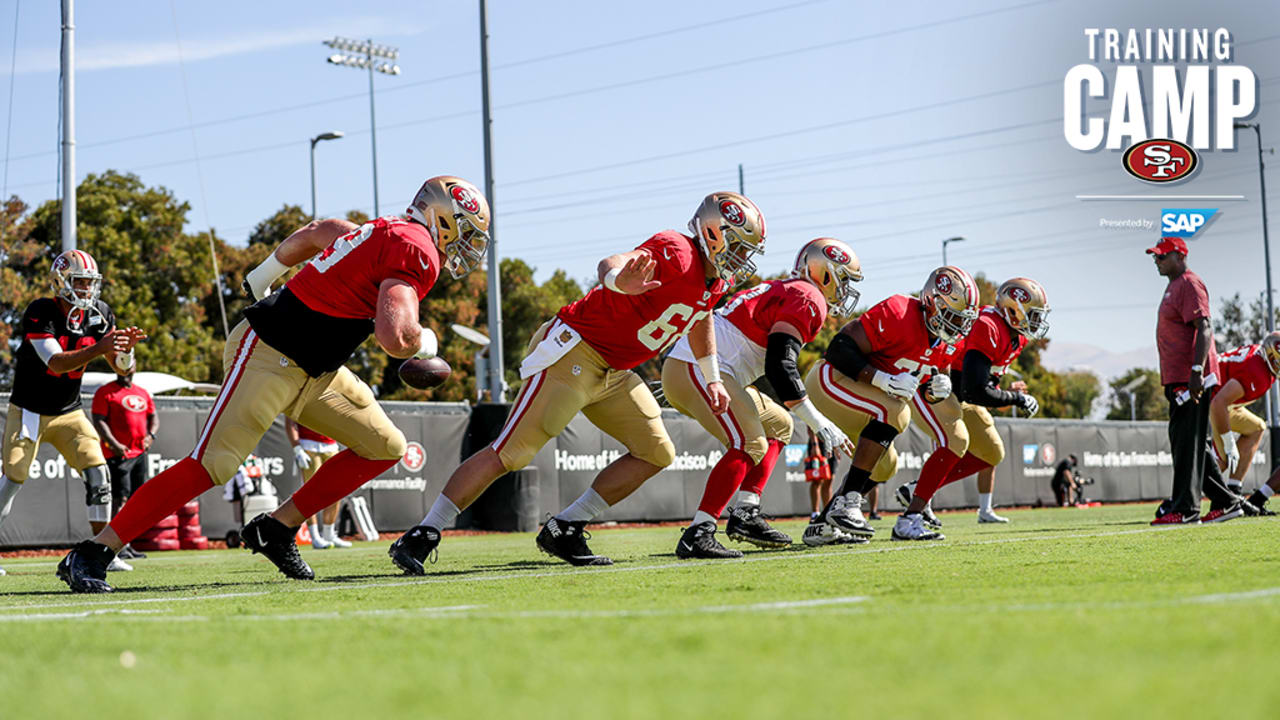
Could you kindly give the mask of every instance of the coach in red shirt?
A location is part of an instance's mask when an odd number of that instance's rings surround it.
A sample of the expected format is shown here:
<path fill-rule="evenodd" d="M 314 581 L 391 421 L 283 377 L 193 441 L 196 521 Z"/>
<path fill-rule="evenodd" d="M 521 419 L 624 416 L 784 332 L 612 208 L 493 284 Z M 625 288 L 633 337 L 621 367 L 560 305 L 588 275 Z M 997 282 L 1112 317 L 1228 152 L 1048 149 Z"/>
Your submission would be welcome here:
<path fill-rule="evenodd" d="M 1204 282 L 1186 266 L 1187 246 L 1181 238 L 1167 237 L 1145 251 L 1152 255 L 1159 273 L 1170 279 L 1158 311 L 1157 335 L 1161 380 L 1170 405 L 1169 436 L 1173 461 L 1173 485 L 1170 499 L 1152 524 L 1190 524 L 1230 520 L 1244 513 L 1237 497 L 1226 489 L 1216 463 L 1206 463 L 1208 418 L 1212 395 L 1219 383 L 1218 366 L 1211 324 L 1209 297 Z M 1200 508 L 1202 491 L 1211 497 L 1211 511 L 1201 519 Z"/>
<path fill-rule="evenodd" d="M 141 486 L 146 479 L 145 451 L 150 447 L 158 430 L 158 418 L 152 396 L 146 389 L 133 384 L 133 371 L 125 375 L 117 375 L 117 379 L 100 387 L 95 393 L 91 410 L 94 424 L 101 438 L 103 452 L 110 473 L 114 508 L 120 508 L 126 499 Z"/>

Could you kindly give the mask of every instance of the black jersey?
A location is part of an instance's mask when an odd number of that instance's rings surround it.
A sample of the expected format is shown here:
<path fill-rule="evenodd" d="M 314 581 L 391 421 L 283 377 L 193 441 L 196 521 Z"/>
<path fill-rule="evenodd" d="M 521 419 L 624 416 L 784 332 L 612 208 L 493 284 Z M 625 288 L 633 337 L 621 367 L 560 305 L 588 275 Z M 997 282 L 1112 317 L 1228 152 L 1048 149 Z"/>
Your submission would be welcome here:
<path fill-rule="evenodd" d="M 60 415 L 81 407 L 80 391 L 83 368 L 61 374 L 53 373 L 36 352 L 32 342 L 50 338 L 55 339 L 64 352 L 94 345 L 115 327 L 115 318 L 107 303 L 96 301 L 97 312 L 73 310 L 68 321 L 68 315 L 55 298 L 41 298 L 32 302 L 24 312 L 19 329 L 22 340 L 15 356 L 15 374 L 10 402 L 23 409 L 43 415 Z"/>

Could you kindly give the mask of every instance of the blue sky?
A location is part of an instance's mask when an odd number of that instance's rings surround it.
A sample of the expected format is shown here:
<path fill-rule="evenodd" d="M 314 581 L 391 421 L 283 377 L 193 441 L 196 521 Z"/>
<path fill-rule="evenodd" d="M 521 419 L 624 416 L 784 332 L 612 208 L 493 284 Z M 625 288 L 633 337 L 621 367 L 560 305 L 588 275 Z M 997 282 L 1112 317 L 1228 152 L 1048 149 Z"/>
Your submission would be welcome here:
<path fill-rule="evenodd" d="M 871 2 L 809 1 L 593 3 L 490 1 L 496 233 L 502 255 L 525 258 L 544 276 L 557 267 L 587 278 L 600 256 L 632 247 L 657 229 L 682 228 L 701 196 L 714 189 L 736 189 L 738 163 L 745 167 L 746 190 L 770 221 L 764 272 L 786 268 L 803 241 L 826 234 L 848 241 L 864 261 L 863 303 L 916 289 L 939 260 L 942 238 L 966 236 L 949 250 L 951 262 L 998 279 L 1025 274 L 1045 284 L 1054 307 L 1052 339 L 1123 351 L 1153 345 L 1154 312 L 1164 284 L 1143 252 L 1156 233 L 1100 229 L 1099 219 L 1158 218 L 1161 202 L 1081 202 L 1076 194 L 1151 192 L 1122 173 L 1118 152 L 1081 153 L 1069 147 L 1062 134 L 1062 81 L 1068 67 L 1087 61 L 1083 27 L 1227 27 L 1237 43 L 1235 62 L 1252 68 L 1260 81 L 1258 114 L 1268 146 L 1280 144 L 1280 15 L 1271 3 L 1162 3 L 1156 13 L 1135 2 Z M 399 213 L 425 177 L 450 172 L 483 184 L 476 4 L 386 2 L 362 10 L 346 2 L 80 3 L 77 13 L 77 173 L 128 170 L 192 203 L 191 229 L 211 226 L 232 242 L 243 242 L 254 224 L 288 202 L 309 206 L 308 137 L 341 129 L 347 137 L 317 147 L 319 214 L 372 209 L 367 75 L 327 64 L 322 40 L 338 34 L 399 46 L 402 76 L 376 78 L 381 212 Z M 7 89 L 14 50 L 11 118 L 5 187 L 34 205 L 57 195 L 58 3 L 21 2 L 14 49 L 14 2 L 0 2 L 0 82 Z M 1263 282 L 1256 145 L 1250 132 L 1235 152 L 1205 152 L 1200 176 L 1183 188 L 1197 193 L 1246 195 L 1245 201 L 1219 203 L 1220 218 L 1193 246 L 1190 264 L 1205 278 L 1213 297 L 1260 292 Z M 1275 233 L 1280 178 L 1272 175 L 1270 200 Z"/>

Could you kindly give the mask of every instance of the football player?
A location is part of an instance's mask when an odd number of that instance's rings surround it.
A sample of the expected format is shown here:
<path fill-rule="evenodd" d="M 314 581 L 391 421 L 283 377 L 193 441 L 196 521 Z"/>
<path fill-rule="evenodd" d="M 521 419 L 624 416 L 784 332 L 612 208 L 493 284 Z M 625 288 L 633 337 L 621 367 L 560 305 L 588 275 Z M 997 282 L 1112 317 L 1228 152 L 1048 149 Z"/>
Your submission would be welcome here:
<path fill-rule="evenodd" d="M 68 250 L 57 256 L 51 266 L 51 283 L 55 296 L 36 299 L 25 308 L 18 329 L 22 339 L 15 355 L 14 380 L 4 430 L 2 468 L 0 476 L 0 525 L 11 512 L 16 493 L 22 488 L 42 440 L 52 444 L 84 481 L 87 517 L 95 533 L 111 518 L 111 486 L 99 435 L 82 410 L 80 391 L 85 365 L 102 356 L 117 374 L 127 374 L 134 365 L 133 346 L 147 335 L 135 327 L 117 329 L 112 309 L 99 298 L 103 278 L 93 257 L 83 250 Z M 111 569 L 130 569 L 123 563 L 116 563 Z"/>
<path fill-rule="evenodd" d="M 830 544 L 837 537 L 834 528 L 867 540 L 875 533 L 860 511 L 863 496 L 877 483 L 886 482 L 897 470 L 897 456 L 892 440 L 905 429 L 912 415 L 909 403 L 919 394 L 922 379 L 929 378 L 925 386 L 934 401 L 943 401 L 952 394 L 949 376 L 937 371 L 950 365 L 949 352 L 968 332 L 977 316 L 978 292 L 975 283 L 965 270 L 946 265 L 930 272 L 918 299 L 897 294 L 875 305 L 856 321 L 848 323 L 833 339 L 823 358 L 811 369 L 806 380 L 807 389 L 818 409 L 850 437 L 858 438 L 849 471 L 840 490 L 818 519 L 808 525 L 802 539 L 811 546 Z M 907 521 L 911 534 L 927 538 L 918 510 Z"/>
<path fill-rule="evenodd" d="M 454 473 L 422 522 L 397 540 L 388 551 L 393 563 L 407 574 L 423 575 L 423 563 L 436 549 L 444 529 L 498 477 L 524 467 L 547 441 L 560 433 L 580 410 L 598 427 L 624 445 L 628 452 L 601 471 L 583 495 L 546 522 L 535 540 L 540 549 L 574 565 L 610 565 L 613 561 L 589 550 L 584 526 L 675 460 L 675 449 L 662 423 L 657 400 L 633 368 L 659 354 L 687 332 L 714 414 L 724 413 L 730 402 L 718 365 L 713 322 L 708 315 L 737 278 L 750 276 L 756 270 L 750 258 L 763 251 L 766 230 L 763 216 L 750 200 L 734 192 L 715 192 L 702 200 L 689 224 L 690 236 L 673 230 L 661 231 L 632 251 L 607 257 L 598 264 L 599 284 L 583 298 L 563 308 L 533 334 L 520 370 L 523 383 L 498 439 L 466 460 Z"/>
<path fill-rule="evenodd" d="M 1043 338 L 1048 330 L 1047 316 L 1050 310 L 1044 288 L 1034 280 L 1019 277 L 1008 280 L 997 289 L 995 305 L 983 307 L 973 328 L 962 343 L 957 344 L 949 372 L 955 389 L 952 400 L 930 403 L 922 397 L 915 397 L 921 428 L 936 438 L 934 423 L 945 429 L 955 427 L 953 417 L 958 406 L 964 440 L 955 432 L 940 433 L 945 440 L 925 464 L 908 505 L 908 512 L 925 512 L 931 499 L 940 487 L 978 472 L 979 496 L 978 519 L 980 523 L 1004 523 L 1009 521 L 994 512 L 992 505 L 994 469 L 1004 458 L 1004 446 L 987 409 L 1015 405 L 1030 418 L 1038 412 L 1038 400 L 1026 392 L 1026 383 L 1016 382 L 1008 392 L 999 388 L 1000 379 L 1030 340 Z M 951 466 L 939 482 L 939 474 L 949 462 Z M 909 533 L 904 524 L 903 535 Z"/>
<path fill-rule="evenodd" d="M 340 450 L 339 444 L 330 437 L 299 424 L 286 416 L 285 426 L 286 436 L 291 445 L 297 468 L 303 483 L 309 481 L 320 468 L 322 464 L 333 458 Z M 341 503 L 341 498 L 324 509 L 319 516 L 314 515 L 308 518 L 313 549 L 328 549 L 334 547 L 351 547 L 352 543 L 338 536 L 335 529 Z"/>
<path fill-rule="evenodd" d="M 1218 357 L 1222 383 L 1210 403 L 1210 418 L 1213 445 L 1219 468 L 1230 476 L 1228 488 L 1239 495 L 1244 475 L 1248 472 L 1265 429 L 1265 423 L 1247 409 L 1247 405 L 1264 396 L 1280 373 L 1280 330 L 1267 335 L 1261 343 L 1240 347 Z M 1247 500 L 1264 515 L 1275 514 L 1265 508 L 1266 501 L 1280 488 L 1280 474 L 1257 489 Z"/>
<path fill-rule="evenodd" d="M 278 510 L 251 520 L 240 533 L 247 549 L 263 554 L 291 579 L 312 579 L 314 574 L 297 552 L 294 537 L 305 519 L 356 489 L 398 461 L 406 450 L 406 440 L 375 400 L 369 387 L 343 365 L 371 332 L 389 355 L 399 358 L 434 356 L 438 345 L 434 332 L 419 325 L 419 305 L 443 268 L 457 279 L 476 267 L 485 255 L 490 217 L 487 201 L 473 185 L 453 176 L 427 179 L 403 216 L 383 216 L 358 227 L 339 218 L 314 221 L 293 233 L 247 276 L 246 285 L 257 301 L 228 338 L 223 358 L 226 373 L 221 390 L 191 454 L 144 485 L 95 539 L 78 544 L 59 564 L 57 574 L 76 592 L 110 592 L 103 569 L 121 546 L 205 490 L 229 480 L 280 412 L 348 447 L 332 458 Z M 308 263 L 277 292 L 269 294 L 270 285 L 294 264 Z"/>
<path fill-rule="evenodd" d="M 793 432 L 789 408 L 829 445 L 852 453 L 849 438 L 815 408 L 808 398 L 797 364 L 800 347 L 814 339 L 830 313 L 843 318 L 852 313 L 860 294 L 855 286 L 863 277 L 857 257 L 847 244 L 832 238 L 818 238 L 800 248 L 790 279 L 769 281 L 739 293 L 714 315 L 717 359 L 730 400 L 728 412 L 714 413 L 703 376 L 688 338 L 681 339 L 666 358 L 662 371 L 663 392 L 674 408 L 694 419 L 728 448 L 709 475 L 705 491 L 692 522 L 677 543 L 676 555 L 681 558 L 741 558 L 741 551 L 725 548 L 715 538 L 717 519 L 737 492 L 726 530 L 728 537 L 769 549 L 791 546 L 791 538 L 770 526 L 760 513 L 760 496 L 781 451 Z M 748 384 L 763 375 L 768 379 L 785 408 Z"/>

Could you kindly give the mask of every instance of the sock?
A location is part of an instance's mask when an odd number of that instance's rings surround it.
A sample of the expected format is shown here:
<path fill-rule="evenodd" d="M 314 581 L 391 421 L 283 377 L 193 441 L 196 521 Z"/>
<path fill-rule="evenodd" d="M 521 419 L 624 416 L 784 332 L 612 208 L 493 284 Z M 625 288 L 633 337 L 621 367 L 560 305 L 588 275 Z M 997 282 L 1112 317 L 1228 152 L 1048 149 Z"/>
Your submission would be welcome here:
<path fill-rule="evenodd" d="M 454 524 L 460 512 L 459 508 L 446 496 L 442 492 L 436 499 L 429 511 L 420 524 L 437 530 L 441 530 Z"/>
<path fill-rule="evenodd" d="M 1268 484 L 1264 484 L 1259 487 L 1257 492 L 1261 493 L 1268 498 L 1274 496 L 1275 490 Z"/>
<path fill-rule="evenodd" d="M 319 526 L 320 530 L 320 535 L 322 539 L 331 543 L 335 537 L 335 528 L 333 524 L 322 524 Z"/>
<path fill-rule="evenodd" d="M 714 518 L 718 518 L 731 498 L 742 484 L 753 465 L 752 459 L 746 452 L 739 449 L 730 449 L 711 470 L 698 510 Z"/>
<path fill-rule="evenodd" d="M 128 543 L 166 517 L 213 486 L 211 477 L 202 465 L 188 456 L 142 485 L 128 500 L 109 524 L 122 543 Z"/>
<path fill-rule="evenodd" d="M 739 490 L 735 496 L 734 503 L 734 507 L 759 507 L 761 500 L 761 495 L 745 490 Z"/>
<path fill-rule="evenodd" d="M 11 512 L 13 503 L 17 493 L 22 488 L 22 484 L 14 482 L 0 474 L 0 523 L 1 525 Z"/>
<path fill-rule="evenodd" d="M 941 484 L 944 486 L 963 479 L 984 469 L 990 465 L 984 461 L 979 459 L 970 453 L 966 453 L 954 467 L 949 472 Z"/>
<path fill-rule="evenodd" d="M 692 520 L 691 525 L 696 526 L 706 522 L 710 522 L 714 525 L 716 522 L 716 518 L 707 513 L 702 510 L 697 510 Z"/>
<path fill-rule="evenodd" d="M 745 491 L 755 497 L 755 505 L 759 505 L 759 500 L 777 462 L 784 445 L 780 440 L 770 439 L 766 452 L 759 463 L 748 470 L 747 474 L 740 488 L 739 499 Z"/>
<path fill-rule="evenodd" d="M 992 512 L 992 493 L 979 493 L 978 497 L 979 499 L 979 512 Z"/>
<path fill-rule="evenodd" d="M 862 492 L 864 487 L 871 482 L 870 478 L 871 470 L 867 469 L 866 470 L 851 466 L 842 485 L 839 490 L 838 495 L 844 495 L 850 492 Z"/>
<path fill-rule="evenodd" d="M 1242 490 L 1242 484 L 1239 480 L 1232 479 L 1228 480 L 1226 484 L 1228 489 L 1232 492 L 1236 494 L 1241 494 Z"/>
<path fill-rule="evenodd" d="M 1268 499 L 1267 496 L 1263 495 L 1261 488 L 1249 496 L 1247 500 L 1248 502 L 1256 507 L 1260 508 L 1264 507 Z"/>
<path fill-rule="evenodd" d="M 942 485 L 943 480 L 956 464 L 960 461 L 960 457 L 947 448 L 938 448 L 929 458 L 922 467 L 915 491 L 915 496 L 927 500 L 931 500 L 933 496 Z"/>
<path fill-rule="evenodd" d="M 609 509 L 609 505 L 593 488 L 589 488 L 576 500 L 555 517 L 568 522 L 589 522 Z"/>
<path fill-rule="evenodd" d="M 357 490 L 367 482 L 397 463 L 401 459 L 366 459 L 347 448 L 324 463 L 311 479 L 290 497 L 298 511 L 305 516 L 311 516 Z"/>

